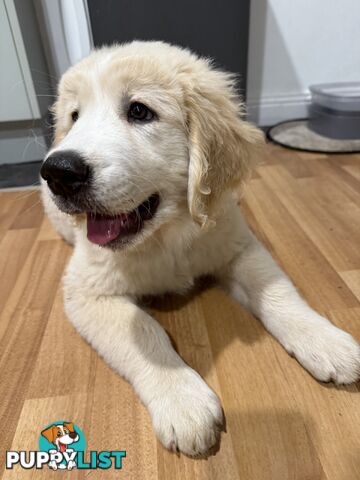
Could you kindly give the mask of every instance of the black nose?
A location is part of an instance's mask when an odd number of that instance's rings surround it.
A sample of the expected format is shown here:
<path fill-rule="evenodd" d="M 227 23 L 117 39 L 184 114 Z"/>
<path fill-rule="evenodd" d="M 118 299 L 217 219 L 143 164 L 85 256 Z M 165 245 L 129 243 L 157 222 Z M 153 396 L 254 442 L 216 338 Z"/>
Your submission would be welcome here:
<path fill-rule="evenodd" d="M 80 190 L 86 183 L 89 177 L 89 168 L 81 155 L 73 151 L 64 151 L 62 152 L 56 152 L 49 156 L 42 166 L 40 172 L 43 179 L 47 181 L 49 187 L 54 194 L 66 197 L 72 196 Z"/>
<path fill-rule="evenodd" d="M 77 432 L 73 431 L 75 432 L 70 432 L 69 434 L 70 438 L 75 439 L 77 436 L 78 435 Z"/>

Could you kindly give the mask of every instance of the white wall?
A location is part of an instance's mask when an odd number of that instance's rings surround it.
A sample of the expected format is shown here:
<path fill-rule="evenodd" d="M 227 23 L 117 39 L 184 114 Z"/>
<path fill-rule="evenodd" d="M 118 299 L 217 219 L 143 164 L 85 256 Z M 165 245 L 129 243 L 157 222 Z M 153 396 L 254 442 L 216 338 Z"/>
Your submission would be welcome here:
<path fill-rule="evenodd" d="M 261 125 L 271 125 L 283 120 L 306 116 L 306 106 L 309 100 L 308 86 L 312 84 L 330 82 L 360 81 L 360 0 L 251 0 L 250 36 L 247 93 L 248 112 L 250 119 Z"/>

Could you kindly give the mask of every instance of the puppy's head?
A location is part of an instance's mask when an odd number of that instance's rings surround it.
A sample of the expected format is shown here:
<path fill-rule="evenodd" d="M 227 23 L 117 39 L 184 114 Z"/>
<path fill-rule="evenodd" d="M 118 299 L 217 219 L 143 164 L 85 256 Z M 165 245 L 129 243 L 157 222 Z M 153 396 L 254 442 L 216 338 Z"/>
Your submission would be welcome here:
<path fill-rule="evenodd" d="M 159 42 L 134 42 L 126 45 L 98 50 L 67 72 L 60 82 L 58 99 L 54 106 L 55 122 L 55 141 L 42 166 L 41 173 L 59 209 L 71 214 L 86 216 L 88 239 L 94 243 L 113 248 L 139 244 L 158 230 L 182 218 L 187 218 L 201 225 L 209 224 L 214 218 L 223 193 L 242 183 L 248 175 L 251 165 L 253 147 L 262 141 L 262 135 L 258 130 L 242 120 L 242 105 L 234 90 L 234 79 L 232 75 L 214 69 L 208 60 L 199 58 L 188 51 Z"/>
<path fill-rule="evenodd" d="M 41 434 L 51 443 L 57 446 L 58 450 L 62 452 L 66 450 L 67 446 L 73 443 L 78 441 L 79 437 L 75 430 L 72 422 L 64 422 L 64 424 L 57 425 L 53 425 L 42 431 Z"/>

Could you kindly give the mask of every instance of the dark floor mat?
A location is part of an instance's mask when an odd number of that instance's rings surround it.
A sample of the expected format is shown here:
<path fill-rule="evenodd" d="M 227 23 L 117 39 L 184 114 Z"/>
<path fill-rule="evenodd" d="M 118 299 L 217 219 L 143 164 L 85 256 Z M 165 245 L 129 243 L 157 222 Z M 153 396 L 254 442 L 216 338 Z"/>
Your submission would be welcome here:
<path fill-rule="evenodd" d="M 8 164 L 0 165 L 0 188 L 21 187 L 28 186 L 32 186 L 39 185 L 39 173 L 42 161 L 33 161 L 24 163 Z"/>

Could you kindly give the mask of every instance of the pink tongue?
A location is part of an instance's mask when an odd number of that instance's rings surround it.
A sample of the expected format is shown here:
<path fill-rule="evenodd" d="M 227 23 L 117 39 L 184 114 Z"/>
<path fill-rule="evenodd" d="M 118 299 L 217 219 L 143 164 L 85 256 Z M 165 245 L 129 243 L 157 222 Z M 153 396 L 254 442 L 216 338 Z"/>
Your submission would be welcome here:
<path fill-rule="evenodd" d="M 87 238 L 93 243 L 100 245 L 104 245 L 110 242 L 115 239 L 120 235 L 122 228 L 122 216 L 112 217 L 104 216 L 100 215 L 96 215 L 88 213 L 87 216 Z"/>

